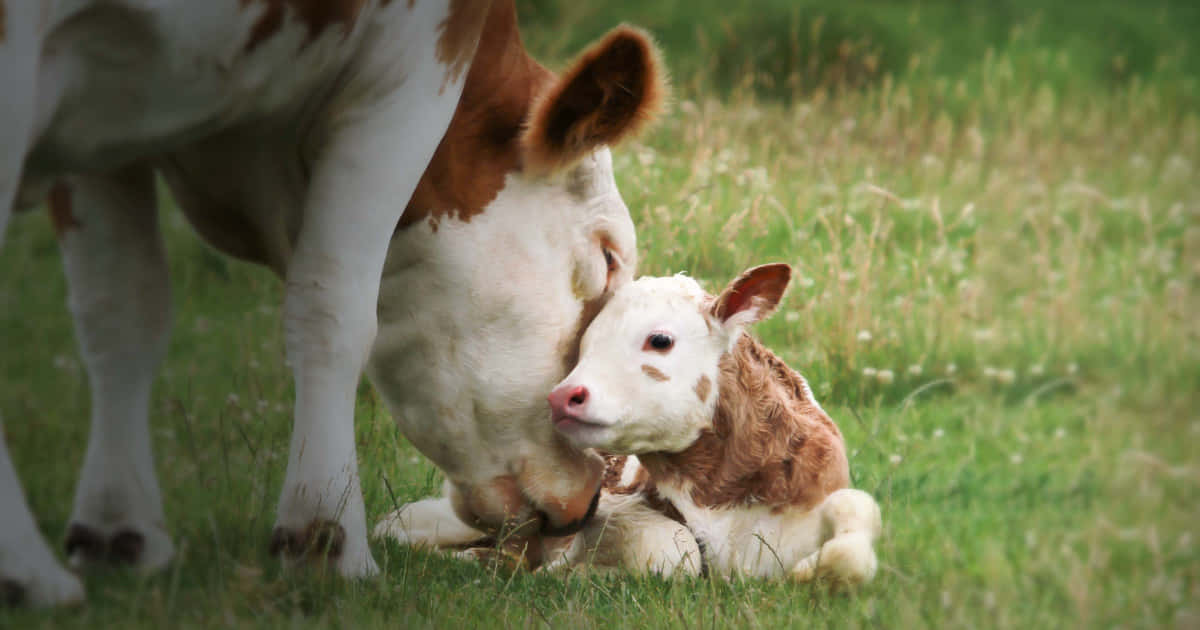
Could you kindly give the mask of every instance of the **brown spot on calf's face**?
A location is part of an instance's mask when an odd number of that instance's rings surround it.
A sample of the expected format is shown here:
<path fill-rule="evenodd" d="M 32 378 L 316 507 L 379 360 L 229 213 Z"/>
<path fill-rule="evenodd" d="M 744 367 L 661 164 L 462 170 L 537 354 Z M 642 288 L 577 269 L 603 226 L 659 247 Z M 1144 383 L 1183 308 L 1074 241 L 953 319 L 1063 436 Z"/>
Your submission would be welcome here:
<path fill-rule="evenodd" d="M 328 26 L 341 25 L 345 33 L 349 32 L 367 0 L 239 0 L 241 6 L 263 5 L 258 16 L 251 28 L 250 35 L 244 47 L 245 52 L 250 53 L 260 44 L 271 38 L 280 30 L 287 19 L 295 19 L 304 24 L 307 30 L 307 36 L 304 45 L 313 42 Z"/>
<path fill-rule="evenodd" d="M 73 213 L 71 189 L 64 181 L 58 181 L 52 186 L 48 196 L 47 204 L 53 228 L 58 238 L 63 238 L 70 230 L 79 228 L 81 225 Z"/>
<path fill-rule="evenodd" d="M 849 471 L 842 436 L 834 423 L 809 396 L 800 376 L 751 336 L 743 335 L 732 352 L 721 357 L 717 402 L 712 429 L 704 431 L 692 446 L 679 453 L 651 453 L 638 456 L 658 484 L 691 482 L 691 499 L 703 507 L 763 504 L 774 507 L 791 506 L 812 509 L 834 491 L 849 486 Z"/>
<path fill-rule="evenodd" d="M 701 375 L 694 387 L 694 389 L 698 397 L 702 402 L 706 402 L 711 389 L 711 381 L 707 375 Z"/>
<path fill-rule="evenodd" d="M 649 377 L 657 381 L 664 382 L 669 380 L 669 376 L 658 369 L 648 364 L 641 365 L 641 370 Z"/>

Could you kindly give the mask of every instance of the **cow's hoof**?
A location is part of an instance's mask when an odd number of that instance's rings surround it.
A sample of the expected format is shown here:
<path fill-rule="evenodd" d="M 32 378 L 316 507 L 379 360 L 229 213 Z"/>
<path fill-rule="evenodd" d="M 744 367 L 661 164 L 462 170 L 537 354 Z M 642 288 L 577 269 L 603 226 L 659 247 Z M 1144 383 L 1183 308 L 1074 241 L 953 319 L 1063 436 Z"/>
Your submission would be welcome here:
<path fill-rule="evenodd" d="M 0 606 L 7 607 L 14 607 L 22 604 L 25 599 L 25 588 L 13 580 L 0 580 Z"/>
<path fill-rule="evenodd" d="M 272 533 L 269 550 L 274 555 L 281 555 L 293 559 L 326 559 L 335 560 L 341 557 L 344 549 L 346 537 L 345 529 L 338 522 L 330 520 L 313 520 L 303 530 L 297 530 L 278 525 Z"/>
<path fill-rule="evenodd" d="M 73 523 L 69 526 L 65 542 L 66 550 L 71 566 L 80 569 L 96 565 L 119 565 L 135 567 L 145 572 L 152 572 L 165 566 L 173 555 L 173 546 L 166 533 L 156 529 L 146 533 L 131 527 L 120 527 L 107 534 L 102 533 L 96 529 L 80 523 Z"/>
<path fill-rule="evenodd" d="M 364 537 L 360 544 L 352 544 L 343 526 L 336 521 L 328 519 L 314 519 L 305 527 L 297 528 L 278 525 L 272 532 L 269 546 L 270 554 L 280 556 L 286 565 L 311 565 L 318 566 L 333 565 L 342 577 L 355 578 L 369 577 L 378 573 L 378 568 L 371 556 Z"/>
<path fill-rule="evenodd" d="M 22 606 L 54 606 L 80 604 L 84 599 L 85 594 L 82 584 L 75 575 L 56 565 L 48 568 L 44 573 L 17 577 L 13 576 L 0 576 L 0 608 Z"/>

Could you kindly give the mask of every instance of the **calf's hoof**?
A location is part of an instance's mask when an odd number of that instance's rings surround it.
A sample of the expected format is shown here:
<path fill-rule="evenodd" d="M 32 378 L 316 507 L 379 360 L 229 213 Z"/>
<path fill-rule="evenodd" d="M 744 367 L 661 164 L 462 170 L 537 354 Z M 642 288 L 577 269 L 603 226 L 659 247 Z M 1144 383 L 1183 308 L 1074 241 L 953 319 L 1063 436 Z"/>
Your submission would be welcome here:
<path fill-rule="evenodd" d="M 357 545 L 351 544 L 344 527 L 336 521 L 328 519 L 314 519 L 301 529 L 279 525 L 274 528 L 269 545 L 270 554 L 279 556 L 288 565 L 304 564 L 311 565 L 333 564 L 342 576 L 351 578 L 368 577 L 377 573 L 378 569 L 367 548 L 365 538 Z"/>
<path fill-rule="evenodd" d="M 173 545 L 165 532 L 157 528 L 142 529 L 134 526 L 120 526 L 106 533 L 85 524 L 74 522 L 68 528 L 65 543 L 66 552 L 72 567 L 80 569 L 96 565 L 117 565 L 134 567 L 144 572 L 153 572 L 168 564 L 174 553 Z"/>

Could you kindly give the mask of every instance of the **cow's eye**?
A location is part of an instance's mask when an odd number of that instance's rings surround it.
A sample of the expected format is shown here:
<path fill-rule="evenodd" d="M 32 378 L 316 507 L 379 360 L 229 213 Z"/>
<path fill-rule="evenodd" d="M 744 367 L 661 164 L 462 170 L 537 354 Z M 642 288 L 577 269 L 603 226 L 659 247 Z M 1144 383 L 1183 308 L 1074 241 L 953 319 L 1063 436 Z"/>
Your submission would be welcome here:
<path fill-rule="evenodd" d="M 607 267 L 607 269 L 610 274 L 616 270 L 616 261 L 614 256 L 612 252 L 607 248 L 603 248 L 603 251 Z"/>
<path fill-rule="evenodd" d="M 652 333 L 647 338 L 644 344 L 643 350 L 651 350 L 659 352 L 665 352 L 670 350 L 673 346 L 674 340 L 670 335 L 663 333 Z"/>

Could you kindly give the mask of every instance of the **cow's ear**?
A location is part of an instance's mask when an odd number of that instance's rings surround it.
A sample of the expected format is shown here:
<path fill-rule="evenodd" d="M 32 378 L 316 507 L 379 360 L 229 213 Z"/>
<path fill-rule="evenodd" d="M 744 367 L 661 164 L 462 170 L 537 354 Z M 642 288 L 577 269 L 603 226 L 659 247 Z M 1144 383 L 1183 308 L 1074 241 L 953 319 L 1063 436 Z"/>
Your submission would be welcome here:
<path fill-rule="evenodd" d="M 560 78 L 550 84 L 536 99 L 522 137 L 525 171 L 542 175 L 567 166 L 600 145 L 612 145 L 638 131 L 653 119 L 663 102 L 667 88 L 657 48 L 646 33 L 627 24 L 616 28 L 582 54 Z"/>
<path fill-rule="evenodd" d="M 711 314 L 728 327 L 744 326 L 764 319 L 775 311 L 787 289 L 791 274 L 790 266 L 783 263 L 771 263 L 749 269 L 731 282 L 712 303 Z"/>

